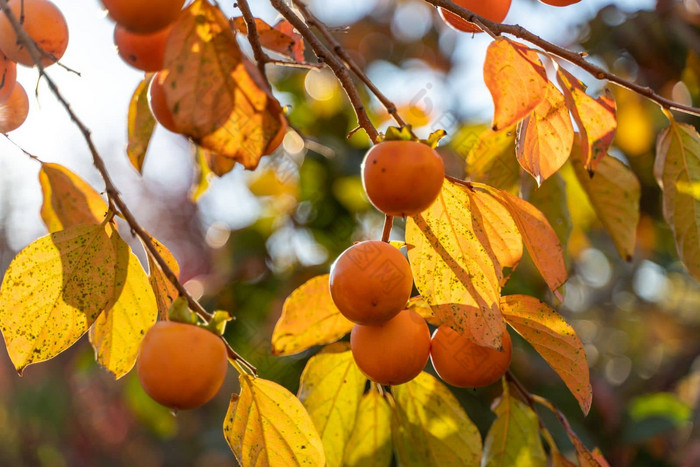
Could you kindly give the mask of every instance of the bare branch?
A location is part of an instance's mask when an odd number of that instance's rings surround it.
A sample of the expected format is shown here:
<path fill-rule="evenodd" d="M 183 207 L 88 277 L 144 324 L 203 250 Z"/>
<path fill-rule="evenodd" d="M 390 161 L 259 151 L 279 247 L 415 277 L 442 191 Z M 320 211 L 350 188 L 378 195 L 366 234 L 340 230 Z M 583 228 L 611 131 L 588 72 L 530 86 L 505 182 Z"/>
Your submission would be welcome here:
<path fill-rule="evenodd" d="M 247 0 L 236 0 L 236 4 L 241 11 L 247 27 L 247 36 L 248 40 L 251 45 L 257 65 L 262 77 L 266 79 L 265 64 L 272 61 L 264 51 L 260 41 L 255 20 Z"/>

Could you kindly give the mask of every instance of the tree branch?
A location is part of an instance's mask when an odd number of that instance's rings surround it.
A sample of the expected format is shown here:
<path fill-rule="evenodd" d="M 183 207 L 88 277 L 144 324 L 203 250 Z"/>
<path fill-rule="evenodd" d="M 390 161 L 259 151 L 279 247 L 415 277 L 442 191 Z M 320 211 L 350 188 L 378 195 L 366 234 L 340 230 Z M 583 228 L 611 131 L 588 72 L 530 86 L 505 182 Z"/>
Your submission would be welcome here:
<path fill-rule="evenodd" d="M 328 65 L 335 75 L 346 93 L 355 111 L 359 125 L 366 132 L 373 143 L 377 143 L 379 134 L 369 118 L 358 91 L 353 82 L 348 70 L 343 62 L 338 58 L 319 40 L 303 20 L 293 12 L 291 8 L 287 6 L 284 0 L 269 0 L 272 5 L 302 36 L 312 49 L 320 61 Z"/>
<path fill-rule="evenodd" d="M 271 62 L 270 58 L 264 51 L 260 41 L 255 20 L 247 0 L 236 0 L 236 4 L 240 10 L 246 23 L 247 29 L 247 36 L 248 40 L 251 45 L 257 65 L 262 77 L 266 79 L 266 74 L 265 67 L 266 63 Z"/>
<path fill-rule="evenodd" d="M 41 60 L 42 54 L 35 42 L 26 32 L 8 5 L 7 0 L 0 0 L 0 8 L 4 13 L 15 31 L 19 42 L 26 48 L 39 72 L 40 77 L 43 77 L 54 95 L 67 112 L 70 118 L 80 130 L 91 154 L 94 165 L 105 182 L 105 189 L 110 205 L 116 206 L 133 232 L 143 243 L 148 252 L 152 255 L 156 262 L 168 279 L 187 301 L 190 308 L 196 312 L 203 320 L 208 322 L 212 316 L 188 292 L 156 248 L 147 232 L 138 222 L 122 198 L 118 190 L 112 181 L 103 159 L 100 155 L 92 139 L 90 130 L 78 117 L 53 80 L 46 72 Z M 254 371 L 254 367 L 234 351 L 226 341 L 222 339 L 226 345 L 229 356 Z"/>
<path fill-rule="evenodd" d="M 455 4 L 449 0 L 424 0 L 429 4 L 447 10 L 466 20 L 480 25 L 484 29 L 496 35 L 509 34 L 529 42 L 539 47 L 547 53 L 565 60 L 584 70 L 597 79 L 606 80 L 643 96 L 657 103 L 664 108 L 683 112 L 691 115 L 700 116 L 700 108 L 684 105 L 663 97 L 650 88 L 627 80 L 607 71 L 600 67 L 589 62 L 580 54 L 547 41 L 518 25 L 510 25 L 497 23 L 489 20 Z"/>

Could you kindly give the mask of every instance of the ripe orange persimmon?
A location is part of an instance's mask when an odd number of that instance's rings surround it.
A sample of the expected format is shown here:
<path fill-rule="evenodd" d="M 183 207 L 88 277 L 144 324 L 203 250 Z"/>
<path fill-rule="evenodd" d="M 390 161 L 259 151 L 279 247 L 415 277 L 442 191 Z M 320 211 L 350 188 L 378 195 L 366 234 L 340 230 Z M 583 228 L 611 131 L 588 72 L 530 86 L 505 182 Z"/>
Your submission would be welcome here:
<path fill-rule="evenodd" d="M 548 5 L 560 7 L 567 6 L 574 4 L 579 2 L 581 0 L 539 0 L 543 3 Z"/>
<path fill-rule="evenodd" d="M 389 321 L 376 326 L 371 326 L 356 324 L 352 330 L 350 340 L 352 353 L 356 363 L 360 369 L 369 379 L 384 385 L 396 385 L 405 383 L 416 377 L 423 369 L 428 361 L 430 350 L 430 335 L 428 327 L 424 319 L 413 310 L 405 309 Z"/>
<path fill-rule="evenodd" d="M 0 103 L 6 102 L 12 93 L 16 83 L 17 74 L 16 67 L 16 63 L 10 60 L 0 51 Z"/>
<path fill-rule="evenodd" d="M 7 133 L 20 127 L 25 121 L 28 115 L 29 109 L 29 101 L 26 92 L 20 83 L 16 83 L 11 94 L 5 102 L 0 104 L 0 133 Z"/>
<path fill-rule="evenodd" d="M 502 22 L 505 18 L 511 6 L 511 0 L 453 0 L 454 3 L 483 17 L 495 22 Z M 460 31 L 473 33 L 482 32 L 480 28 L 476 25 L 466 21 L 453 13 L 440 8 L 439 12 L 442 18 L 452 27 Z"/>
<path fill-rule="evenodd" d="M 167 25 L 164 29 L 152 33 L 144 34 L 134 33 L 117 24 L 114 31 L 114 42 L 121 58 L 127 63 L 135 68 L 143 71 L 152 72 L 161 70 L 163 66 L 166 46 L 172 27 Z"/>
<path fill-rule="evenodd" d="M 138 33 L 152 33 L 161 29 L 174 22 L 183 6 L 185 0 L 102 0 L 103 5 L 108 11 L 111 17 L 119 24 L 125 28 Z"/>
<path fill-rule="evenodd" d="M 362 164 L 362 182 L 369 199 L 376 208 L 388 215 L 402 217 L 418 214 L 429 207 L 440 193 L 444 178 L 444 162 L 437 152 L 428 145 L 413 141 L 385 141 L 374 146 L 368 151 Z"/>
<path fill-rule="evenodd" d="M 512 342 L 506 329 L 503 335 L 502 342 L 502 350 L 479 346 L 461 335 L 446 325 L 441 325 L 433 334 L 431 341 L 431 360 L 434 368 L 443 381 L 457 387 L 469 387 L 473 388 L 487 386 L 497 381 L 506 371 L 510 365 L 512 354 Z"/>
<path fill-rule="evenodd" d="M 159 321 L 147 332 L 142 342 L 137 361 L 137 370 L 139 381 L 148 395 L 162 405 L 175 409 L 188 409 L 195 408 L 211 400 L 221 387 L 225 377 L 228 363 L 225 345 L 218 335 L 194 325 L 169 321 Z"/>
<path fill-rule="evenodd" d="M 151 81 L 149 89 L 149 104 L 152 112 L 157 121 L 164 127 L 169 130 L 178 133 L 177 128 L 172 114 L 168 107 L 164 89 L 164 84 L 167 73 L 162 71 L 155 74 Z"/>
<path fill-rule="evenodd" d="M 380 241 L 365 241 L 356 244 L 344 251 L 332 265 L 329 282 L 331 297 L 342 314 L 351 321 L 361 324 L 380 324 L 396 316 L 405 306 L 410 297 L 413 281 L 409 263 L 400 251 L 390 244 Z"/>
<path fill-rule="evenodd" d="M 59 60 L 63 56 L 68 44 L 69 33 L 66 21 L 62 13 L 54 4 L 47 0 L 23 0 L 24 29 L 45 54 L 42 58 L 43 65 L 47 66 Z M 35 66 L 28 51 L 23 45 L 19 43 L 15 32 L 4 12 L 0 16 L 0 48 L 10 60 L 28 66 Z M 9 0 L 8 4 L 18 21 L 22 11 L 22 0 Z"/>

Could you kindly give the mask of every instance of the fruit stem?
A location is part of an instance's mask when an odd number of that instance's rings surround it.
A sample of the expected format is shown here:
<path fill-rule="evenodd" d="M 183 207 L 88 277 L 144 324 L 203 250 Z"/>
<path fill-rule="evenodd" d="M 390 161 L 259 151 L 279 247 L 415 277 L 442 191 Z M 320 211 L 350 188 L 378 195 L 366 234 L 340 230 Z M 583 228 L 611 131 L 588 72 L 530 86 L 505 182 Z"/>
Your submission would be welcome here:
<path fill-rule="evenodd" d="M 393 226 L 393 216 L 387 215 L 386 215 L 382 234 L 381 241 L 386 242 L 388 243 L 389 241 L 391 230 Z"/>

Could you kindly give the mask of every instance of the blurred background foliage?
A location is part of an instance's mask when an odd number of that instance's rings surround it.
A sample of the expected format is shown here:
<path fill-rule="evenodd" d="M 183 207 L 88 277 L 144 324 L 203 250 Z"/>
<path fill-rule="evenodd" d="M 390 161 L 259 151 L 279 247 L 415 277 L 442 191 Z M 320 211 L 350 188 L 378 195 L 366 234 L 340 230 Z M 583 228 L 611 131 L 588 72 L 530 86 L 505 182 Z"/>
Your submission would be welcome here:
<path fill-rule="evenodd" d="M 571 275 L 560 310 L 585 343 L 595 398 L 591 414 L 585 418 L 561 381 L 521 338 L 515 339 L 513 370 L 530 391 L 547 397 L 562 409 L 588 447 L 599 446 L 613 466 L 700 465 L 700 286 L 686 274 L 675 253 L 672 235 L 661 214 L 660 192 L 652 175 L 655 136 L 667 123 L 657 107 L 633 93 L 615 87 L 619 126 L 612 154 L 630 165 L 643 185 L 637 251 L 630 262 L 622 260 L 582 193 L 565 182 L 574 176 L 565 170 L 539 188 L 511 168 L 491 171 L 495 183 L 514 190 L 522 180 L 522 193 L 546 212 L 568 249 Z M 151 149 L 145 167 L 145 183 L 130 182 L 127 196 L 136 206 L 139 217 L 178 257 L 186 286 L 209 309 L 227 310 L 236 318 L 228 327 L 226 339 L 265 376 L 296 391 L 301 370 L 312 351 L 285 358 L 271 357 L 269 339 L 286 295 L 309 278 L 327 272 L 333 259 L 354 241 L 380 237 L 383 218 L 365 199 L 358 171 L 368 140 L 362 132 L 351 134 L 357 120 L 330 72 L 289 69 L 268 69 L 282 103 L 287 106 L 292 127 L 280 149 L 251 174 L 238 169 L 211 184 L 197 205 L 190 200 L 190 186 L 197 178 L 185 143 L 163 134 L 187 175 L 179 186 L 166 190 L 156 181 L 157 146 Z M 215 466 L 235 463 L 220 431 L 230 394 L 238 389 L 233 370 L 218 397 L 200 410 L 171 414 L 144 395 L 133 373 L 116 383 L 95 362 L 85 339 L 55 360 L 29 368 L 21 379 L 15 375 L 6 356 L 0 357 L 0 465 L 57 466 Z M 467 177 L 465 161 L 489 124 L 488 95 L 479 80 L 486 37 L 460 35 L 446 27 L 432 10 L 419 0 L 360 1 L 350 16 L 334 10 L 334 2 L 311 2 L 346 47 L 422 135 L 441 127 L 450 134 L 440 149 L 450 175 Z M 573 49 L 589 51 L 591 60 L 685 104 L 700 105 L 700 3 L 696 0 L 657 0 L 638 12 L 634 2 L 601 3 L 558 25 L 560 10 L 527 0 L 513 0 L 520 10 L 511 20 L 529 27 L 527 12 L 538 14 L 534 30 Z M 484 434 L 494 417 L 489 408 L 500 387 L 453 391 Z M 556 304 L 530 262 L 524 261 L 513 275 L 504 293 L 529 293 Z M 4 269 L 19 248 L 7 239 L 13 207 L 1 183 L 0 270 Z M 572 450 L 555 418 L 542 413 L 563 451 Z M 373 120 L 385 128 L 390 120 L 377 102 L 366 95 Z M 515 161 L 510 135 L 494 146 Z M 581 74 L 594 93 L 604 85 Z M 398 220 L 392 238 L 401 239 L 403 223 Z M 275 16 L 263 8 L 259 13 L 273 21 Z M 684 118 L 697 126 L 698 118 Z M 112 157 L 126 158 L 119 150 Z"/>

